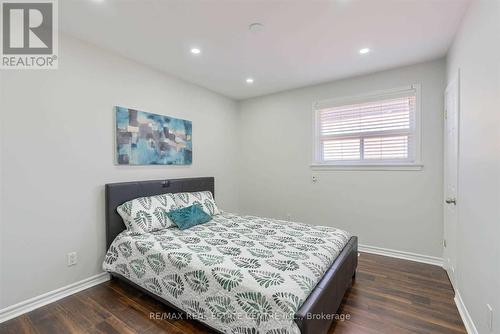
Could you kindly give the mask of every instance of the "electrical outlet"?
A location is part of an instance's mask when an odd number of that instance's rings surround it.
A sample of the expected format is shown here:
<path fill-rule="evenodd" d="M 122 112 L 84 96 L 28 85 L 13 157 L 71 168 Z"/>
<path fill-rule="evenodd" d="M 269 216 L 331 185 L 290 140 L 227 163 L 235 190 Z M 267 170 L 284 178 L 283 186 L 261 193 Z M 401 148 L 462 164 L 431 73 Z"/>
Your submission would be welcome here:
<path fill-rule="evenodd" d="M 315 175 L 313 175 L 311 179 L 313 183 L 317 183 L 319 180 L 319 178 Z"/>
<path fill-rule="evenodd" d="M 75 252 L 71 252 L 67 254 L 67 266 L 73 266 L 77 264 L 77 253 Z"/>
<path fill-rule="evenodd" d="M 487 321 L 489 330 L 492 334 L 493 330 L 493 309 L 490 304 L 486 304 L 487 312 Z"/>

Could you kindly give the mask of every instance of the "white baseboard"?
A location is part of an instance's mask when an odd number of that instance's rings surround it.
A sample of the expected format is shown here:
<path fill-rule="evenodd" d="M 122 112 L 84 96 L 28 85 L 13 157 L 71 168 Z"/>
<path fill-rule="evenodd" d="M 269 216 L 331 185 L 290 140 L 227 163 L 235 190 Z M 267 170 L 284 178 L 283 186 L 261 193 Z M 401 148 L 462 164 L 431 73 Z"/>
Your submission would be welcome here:
<path fill-rule="evenodd" d="M 16 317 L 23 314 L 73 294 L 109 280 L 109 273 L 104 272 L 85 279 L 60 288 L 35 297 L 29 299 L 7 307 L 3 309 L 0 309 L 0 323 Z"/>
<path fill-rule="evenodd" d="M 418 262 L 439 266 L 443 266 L 443 258 L 419 254 L 408 252 L 395 250 L 372 246 L 359 244 L 358 247 L 358 251 L 374 254 L 413 261 Z"/>
<path fill-rule="evenodd" d="M 478 331 L 465 305 L 458 290 L 455 289 L 455 296 L 454 300 L 465 327 L 468 334 L 478 334 Z"/>

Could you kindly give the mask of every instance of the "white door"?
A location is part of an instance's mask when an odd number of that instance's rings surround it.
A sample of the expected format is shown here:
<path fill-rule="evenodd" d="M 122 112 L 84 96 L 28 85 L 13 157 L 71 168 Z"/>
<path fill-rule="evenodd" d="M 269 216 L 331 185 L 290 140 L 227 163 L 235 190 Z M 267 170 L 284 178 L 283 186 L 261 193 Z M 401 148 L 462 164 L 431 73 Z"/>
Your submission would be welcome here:
<path fill-rule="evenodd" d="M 444 153 L 444 214 L 444 254 L 445 268 L 453 285 L 455 285 L 456 280 L 457 260 L 456 262 L 457 252 L 457 228 L 458 220 L 457 207 L 459 203 L 457 197 L 458 171 L 458 157 L 459 105 L 459 72 L 454 79 L 450 82 L 445 92 L 445 120 Z"/>

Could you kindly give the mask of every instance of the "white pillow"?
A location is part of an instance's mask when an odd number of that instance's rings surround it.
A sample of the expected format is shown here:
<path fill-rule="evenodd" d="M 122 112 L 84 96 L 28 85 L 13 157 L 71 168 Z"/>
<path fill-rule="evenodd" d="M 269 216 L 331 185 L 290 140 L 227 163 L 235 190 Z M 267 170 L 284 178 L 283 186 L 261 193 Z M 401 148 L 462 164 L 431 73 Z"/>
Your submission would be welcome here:
<path fill-rule="evenodd" d="M 216 215 L 221 213 L 217 206 L 214 200 L 212 193 L 209 191 L 204 191 L 202 192 L 191 192 L 177 193 L 173 194 L 177 206 L 181 208 L 190 206 L 194 204 L 200 204 L 205 212 L 211 216 Z"/>
<path fill-rule="evenodd" d="M 178 208 L 172 194 L 168 193 L 154 196 L 137 198 L 124 203 L 117 207 L 117 211 L 122 218 L 127 229 L 132 232 L 146 233 L 159 230 L 170 227 L 176 226 L 166 214 L 170 211 Z"/>

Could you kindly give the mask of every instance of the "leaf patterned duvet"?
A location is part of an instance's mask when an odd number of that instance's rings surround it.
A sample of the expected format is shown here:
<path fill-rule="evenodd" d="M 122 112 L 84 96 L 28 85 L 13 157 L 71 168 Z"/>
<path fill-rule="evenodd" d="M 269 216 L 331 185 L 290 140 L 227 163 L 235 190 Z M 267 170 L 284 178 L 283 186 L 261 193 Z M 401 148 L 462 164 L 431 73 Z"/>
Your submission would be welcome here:
<path fill-rule="evenodd" d="M 272 334 L 300 333 L 293 319 L 294 315 L 351 237 L 347 232 L 331 227 L 310 225 L 263 218 L 222 213 L 213 217 L 210 222 L 182 231 L 176 228 L 169 228 L 146 234 L 140 234 L 124 231 L 114 241 L 107 252 L 103 266 L 104 270 L 121 275 L 183 310 L 193 317 L 220 331 L 228 333 L 253 333 Z"/>

